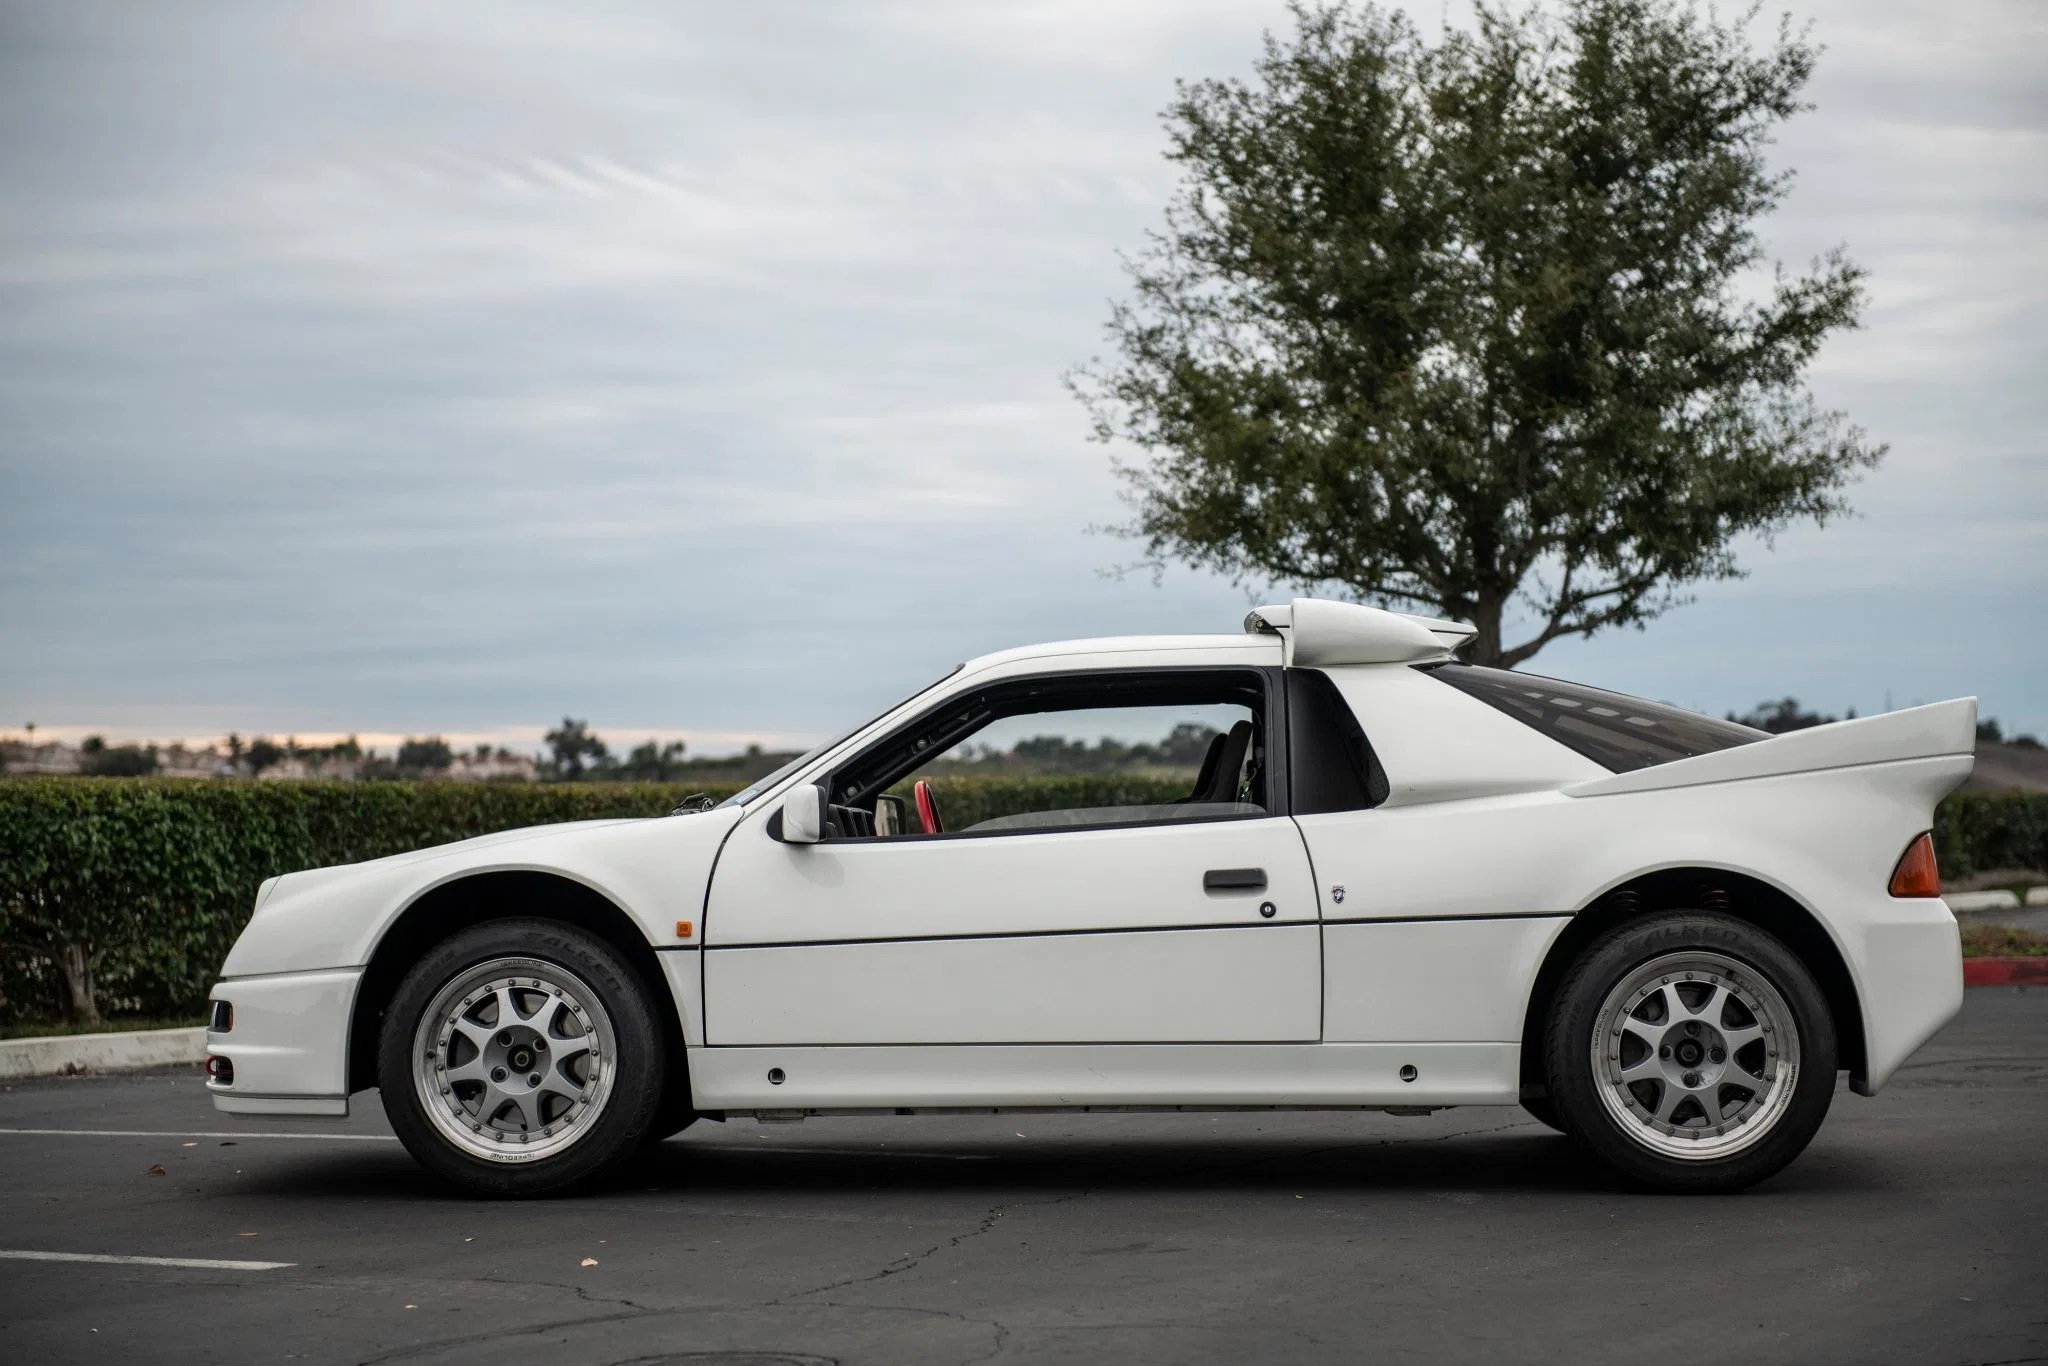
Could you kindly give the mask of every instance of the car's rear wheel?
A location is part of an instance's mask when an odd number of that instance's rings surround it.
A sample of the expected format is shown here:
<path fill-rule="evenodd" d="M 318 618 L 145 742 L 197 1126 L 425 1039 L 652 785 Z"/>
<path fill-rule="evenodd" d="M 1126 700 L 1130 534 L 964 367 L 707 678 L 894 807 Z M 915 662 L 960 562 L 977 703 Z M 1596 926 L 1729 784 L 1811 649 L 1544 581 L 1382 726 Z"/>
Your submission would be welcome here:
<path fill-rule="evenodd" d="M 1589 946 L 1563 982 L 1546 1033 L 1545 1068 L 1550 1103 L 1568 1131 L 1606 1162 L 1638 1182 L 1673 1191 L 1704 1192 L 1740 1189 L 1778 1172 L 1804 1149 L 1826 1115 L 1833 1093 L 1837 1060 L 1836 1031 L 1824 996 L 1801 961 L 1780 941 L 1754 925 L 1718 913 L 1658 913 L 1620 926 Z"/>
<path fill-rule="evenodd" d="M 637 976 L 609 945 L 574 926 L 543 919 L 507 919 L 464 930 L 429 951 L 401 983 L 385 1016 L 377 1073 L 387 1116 L 408 1150 L 431 1170 L 475 1193 L 502 1196 L 550 1194 L 594 1178 L 636 1150 L 654 1122 L 662 1101 L 665 1061 L 659 1025 Z"/>

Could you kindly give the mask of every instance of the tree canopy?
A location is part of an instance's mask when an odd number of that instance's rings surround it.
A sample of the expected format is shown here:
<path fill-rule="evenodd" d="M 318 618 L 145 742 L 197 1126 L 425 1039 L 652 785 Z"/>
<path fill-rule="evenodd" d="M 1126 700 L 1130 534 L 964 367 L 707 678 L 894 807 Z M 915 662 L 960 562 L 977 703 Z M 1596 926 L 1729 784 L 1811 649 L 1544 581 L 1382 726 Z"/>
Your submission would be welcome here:
<path fill-rule="evenodd" d="M 1728 21 L 1670 0 L 1567 0 L 1557 11 L 1479 6 L 1477 27 L 1428 42 L 1398 11 L 1296 4 L 1291 37 L 1268 36 L 1253 79 L 1183 82 L 1164 119 L 1183 180 L 1159 230 L 1127 265 L 1133 292 L 1107 324 L 1116 354 L 1068 377 L 1116 458 L 1135 517 L 1116 530 L 1139 541 L 1153 566 L 1175 558 L 1252 583 L 1281 583 L 1474 622 L 1473 661 L 1514 666 L 1556 638 L 1646 621 L 1682 598 L 1685 584 L 1736 576 L 1735 538 L 1845 511 L 1841 489 L 1884 451 L 1806 392 L 1802 375 L 1827 335 L 1856 325 L 1863 273 L 1838 249 L 1799 274 L 1767 269 L 1755 225 L 1782 201 L 1791 177 L 1765 164 L 1773 130 L 1796 112 L 1819 50 L 1783 23 L 1760 50 L 1747 37 L 1754 13 Z M 1510 643 L 1502 632 L 1526 616 L 1526 637 Z"/>

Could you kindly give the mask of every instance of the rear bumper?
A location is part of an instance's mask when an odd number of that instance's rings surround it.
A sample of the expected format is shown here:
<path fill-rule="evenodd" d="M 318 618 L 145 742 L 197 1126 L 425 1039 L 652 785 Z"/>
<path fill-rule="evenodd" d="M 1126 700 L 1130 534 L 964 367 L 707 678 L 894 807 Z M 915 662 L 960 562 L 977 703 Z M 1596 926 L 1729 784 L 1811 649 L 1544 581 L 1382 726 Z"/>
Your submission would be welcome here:
<path fill-rule="evenodd" d="M 1865 1031 L 1866 1067 L 1863 1075 L 1852 1078 L 1852 1088 L 1860 1095 L 1874 1095 L 1904 1061 L 1956 1015 L 1963 1001 L 1963 975 L 1958 924 L 1944 902 L 1934 898 L 1879 898 L 1848 926 L 1846 950 L 1858 982 Z"/>
<path fill-rule="evenodd" d="M 207 1054 L 233 1063 L 233 1080 L 226 1084 L 210 1079 L 207 1084 L 217 1110 L 225 1114 L 334 1117 L 348 1114 L 346 1071 L 350 1014 L 363 969 L 353 968 L 234 978 L 216 984 L 210 998 L 233 1005 L 232 1029 L 207 1031 Z"/>

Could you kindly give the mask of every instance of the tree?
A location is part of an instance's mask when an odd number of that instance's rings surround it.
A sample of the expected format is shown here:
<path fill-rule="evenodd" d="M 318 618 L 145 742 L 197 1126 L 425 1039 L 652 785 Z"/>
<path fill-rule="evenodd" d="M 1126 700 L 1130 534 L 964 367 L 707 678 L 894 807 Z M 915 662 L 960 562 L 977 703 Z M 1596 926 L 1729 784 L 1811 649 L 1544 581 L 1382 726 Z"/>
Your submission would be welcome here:
<path fill-rule="evenodd" d="M 1801 374 L 1826 336 L 1856 324 L 1864 274 L 1837 250 L 1802 273 L 1748 283 L 1764 257 L 1753 224 L 1782 200 L 1791 178 L 1764 165 L 1773 128 L 1796 112 L 1818 51 L 1783 24 L 1766 50 L 1753 51 L 1742 29 L 1669 0 L 1565 0 L 1558 14 L 1481 5 L 1475 33 L 1449 32 L 1431 46 L 1400 13 L 1296 4 L 1291 42 L 1269 35 L 1253 81 L 1183 82 L 1166 115 L 1172 159 L 1185 173 L 1161 230 L 1127 266 L 1135 295 L 1114 307 L 1107 330 L 1119 354 L 1069 374 L 1099 440 L 1130 444 L 1115 462 L 1135 517 L 1115 530 L 1140 542 L 1155 570 L 1170 556 L 1251 583 L 1284 582 L 1474 622 L 1473 661 L 1513 667 L 1556 638 L 1646 621 L 1681 600 L 1684 584 L 1738 576 L 1733 540 L 1845 511 L 1841 488 L 1884 452 L 1804 392 Z M 1525 639 L 1503 638 L 1517 603 L 1536 617 Z"/>
<path fill-rule="evenodd" d="M 264 771 L 282 761 L 287 753 L 283 747 L 266 737 L 256 737 L 247 747 L 243 760 L 252 776 L 259 776 Z"/>
<path fill-rule="evenodd" d="M 87 736 L 81 743 L 80 773 L 88 776 L 127 777 L 147 776 L 155 773 L 161 768 L 157 747 L 136 745 L 108 746 L 102 736 Z"/>
<path fill-rule="evenodd" d="M 1779 734 L 1833 723 L 1840 718 L 1803 710 L 1796 698 L 1790 696 L 1774 701 L 1759 703 L 1749 714 L 1738 717 L 1730 713 L 1729 720 L 1774 734 Z M 1848 717 L 1855 717 L 1852 709 Z"/>
<path fill-rule="evenodd" d="M 560 728 L 546 733 L 544 739 L 549 747 L 551 756 L 546 765 L 552 776 L 565 781 L 580 781 L 594 770 L 600 770 L 610 764 L 609 749 L 600 738 L 589 731 L 587 722 L 565 717 Z"/>
<path fill-rule="evenodd" d="M 634 748 L 622 762 L 608 775 L 627 780 L 672 781 L 679 779 L 684 774 L 686 745 L 684 741 L 672 741 L 659 746 L 650 738 Z"/>
<path fill-rule="evenodd" d="M 398 748 L 395 761 L 398 771 L 408 776 L 445 772 L 453 762 L 453 750 L 441 737 L 414 738 L 408 736 Z"/>
<path fill-rule="evenodd" d="M 1211 726 L 1196 722 L 1181 722 L 1176 724 L 1158 746 L 1157 757 L 1159 762 L 1171 766 L 1199 768 L 1218 732 Z"/>

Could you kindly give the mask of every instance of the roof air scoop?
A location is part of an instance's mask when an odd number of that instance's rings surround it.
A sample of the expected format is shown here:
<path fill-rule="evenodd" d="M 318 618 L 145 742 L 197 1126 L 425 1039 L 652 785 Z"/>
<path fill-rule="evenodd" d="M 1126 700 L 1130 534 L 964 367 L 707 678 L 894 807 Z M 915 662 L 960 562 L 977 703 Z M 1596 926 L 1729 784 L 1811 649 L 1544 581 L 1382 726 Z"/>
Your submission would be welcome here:
<path fill-rule="evenodd" d="M 1477 632 L 1473 626 L 1329 600 L 1296 597 L 1290 604 L 1257 607 L 1245 618 L 1244 629 L 1248 634 L 1277 634 L 1283 638 L 1286 663 L 1305 666 L 1409 663 L 1442 658 L 1467 642 Z"/>
<path fill-rule="evenodd" d="M 1246 634 L 1282 634 L 1291 624 L 1291 608 L 1288 604 L 1262 606 L 1255 608 L 1245 617 L 1243 626 Z"/>

